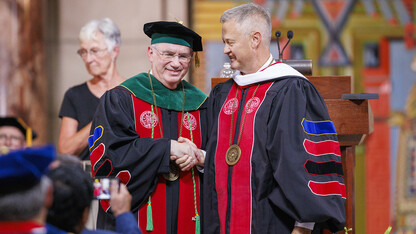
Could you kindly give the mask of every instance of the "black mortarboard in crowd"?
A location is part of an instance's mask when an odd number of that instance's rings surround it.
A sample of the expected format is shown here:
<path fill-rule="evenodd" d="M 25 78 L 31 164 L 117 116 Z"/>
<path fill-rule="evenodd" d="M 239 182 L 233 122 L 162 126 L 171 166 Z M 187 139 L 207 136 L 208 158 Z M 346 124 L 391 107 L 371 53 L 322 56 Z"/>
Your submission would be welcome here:
<path fill-rule="evenodd" d="M 25 138 L 27 145 L 27 146 L 31 146 L 31 141 L 37 137 L 36 133 L 20 118 L 12 117 L 0 117 L 0 127 L 5 126 L 12 126 L 17 128 L 22 132 L 25 137 Z"/>

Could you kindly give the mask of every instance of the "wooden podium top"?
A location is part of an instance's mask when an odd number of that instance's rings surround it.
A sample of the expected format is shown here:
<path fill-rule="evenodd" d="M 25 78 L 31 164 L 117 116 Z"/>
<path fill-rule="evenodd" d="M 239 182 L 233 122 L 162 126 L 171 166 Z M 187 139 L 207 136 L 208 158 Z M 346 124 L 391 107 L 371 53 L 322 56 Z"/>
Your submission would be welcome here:
<path fill-rule="evenodd" d="M 307 78 L 313 83 L 324 99 L 327 106 L 330 117 L 334 124 L 338 134 L 338 139 L 341 146 L 347 146 L 358 145 L 364 140 L 365 136 L 371 132 L 373 128 L 373 119 L 370 106 L 367 99 L 343 99 L 341 95 L 351 93 L 351 77 L 347 76 L 308 76 Z M 212 78 L 211 83 L 212 87 L 221 82 L 225 82 L 229 78 Z"/>

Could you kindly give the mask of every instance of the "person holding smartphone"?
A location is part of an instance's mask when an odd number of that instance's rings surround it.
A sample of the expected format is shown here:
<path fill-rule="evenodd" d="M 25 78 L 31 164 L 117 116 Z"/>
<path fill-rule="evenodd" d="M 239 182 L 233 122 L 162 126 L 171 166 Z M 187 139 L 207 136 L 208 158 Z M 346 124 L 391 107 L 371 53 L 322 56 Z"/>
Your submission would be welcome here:
<path fill-rule="evenodd" d="M 93 199 L 93 181 L 89 174 L 82 169 L 80 160 L 78 163 L 72 164 L 61 161 L 59 165 L 56 166 L 49 171 L 48 176 L 51 180 L 53 185 L 53 202 L 48 212 L 47 219 L 47 226 L 48 234 L 54 234 L 72 232 L 70 233 L 93 234 L 109 234 L 113 233 L 140 234 L 141 232 L 138 227 L 137 222 L 130 211 L 131 201 L 131 195 L 124 184 L 120 184 L 118 179 L 111 180 L 107 178 L 110 183 L 109 192 L 108 196 L 106 197 L 112 206 L 111 210 L 116 218 L 116 232 L 100 230 L 90 230 L 85 228 L 90 210 L 90 206 Z"/>
<path fill-rule="evenodd" d="M 55 149 L 52 145 L 43 147 L 19 149 L 12 151 L 7 154 L 0 157 L 0 233 L 8 234 L 13 233 L 45 233 L 45 228 L 46 214 L 52 201 L 52 186 L 51 182 L 46 175 L 50 164 L 56 157 Z"/>

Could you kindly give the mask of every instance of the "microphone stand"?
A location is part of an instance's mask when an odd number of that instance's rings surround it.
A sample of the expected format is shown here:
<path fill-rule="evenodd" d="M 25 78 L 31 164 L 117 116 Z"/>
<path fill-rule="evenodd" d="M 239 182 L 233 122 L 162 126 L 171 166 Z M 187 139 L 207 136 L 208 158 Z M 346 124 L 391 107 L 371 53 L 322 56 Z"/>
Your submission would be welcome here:
<path fill-rule="evenodd" d="M 293 31 L 289 30 L 287 33 L 287 36 L 288 40 L 282 50 L 280 50 L 279 39 L 280 35 L 281 37 L 281 33 L 280 31 L 276 31 L 275 35 L 277 39 L 278 55 L 277 61 L 284 63 L 292 67 L 299 72 L 304 75 L 312 75 L 312 61 L 311 59 L 293 60 L 294 59 L 284 60 L 283 57 L 283 53 L 285 49 L 290 42 L 293 37 L 294 36 Z"/>

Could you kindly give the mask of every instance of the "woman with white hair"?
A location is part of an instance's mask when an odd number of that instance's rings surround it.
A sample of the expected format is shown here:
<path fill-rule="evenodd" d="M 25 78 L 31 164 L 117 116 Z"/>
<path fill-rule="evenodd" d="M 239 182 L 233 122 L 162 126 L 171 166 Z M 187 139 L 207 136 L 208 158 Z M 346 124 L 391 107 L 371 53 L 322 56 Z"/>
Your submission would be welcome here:
<path fill-rule="evenodd" d="M 66 92 L 61 107 L 59 116 L 62 120 L 59 138 L 58 149 L 60 153 L 77 155 L 82 160 L 89 160 L 88 143 L 88 139 L 91 122 L 100 98 L 106 91 L 116 86 L 125 80 L 118 72 L 116 65 L 116 60 L 119 54 L 121 41 L 120 36 L 120 31 L 116 24 L 109 18 L 93 20 L 82 27 L 79 36 L 80 48 L 77 52 L 80 56 L 85 64 L 87 71 L 93 77 L 86 82 L 71 88 Z"/>

